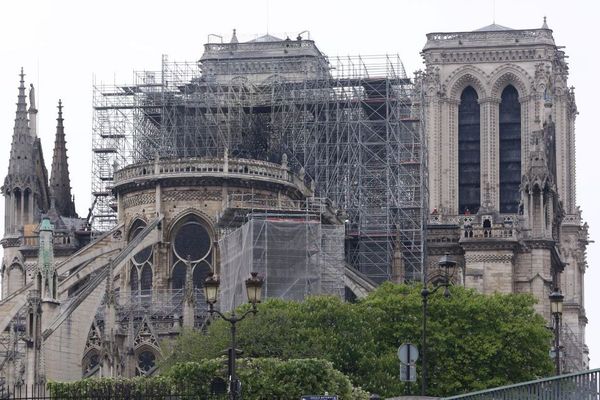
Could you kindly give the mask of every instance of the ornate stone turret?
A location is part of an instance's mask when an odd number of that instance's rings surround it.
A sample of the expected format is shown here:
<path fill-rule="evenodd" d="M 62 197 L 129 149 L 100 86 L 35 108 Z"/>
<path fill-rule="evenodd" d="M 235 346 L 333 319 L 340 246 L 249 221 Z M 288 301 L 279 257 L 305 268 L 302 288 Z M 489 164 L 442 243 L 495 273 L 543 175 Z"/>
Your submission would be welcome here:
<path fill-rule="evenodd" d="M 35 125 L 33 132 L 30 128 L 28 116 L 34 117 L 37 112 L 34 105 L 30 108 L 28 113 L 26 101 L 24 74 L 21 69 L 19 91 L 15 121 L 10 154 L 8 174 L 5 179 L 2 191 L 5 197 L 5 235 L 14 237 L 25 225 L 37 223 L 41 211 L 47 211 L 49 204 L 49 198 L 47 184 L 47 172 L 44 164 L 40 141 L 35 135 Z M 31 93 L 33 102 L 35 102 L 33 93 Z"/>
<path fill-rule="evenodd" d="M 77 216 L 73 199 L 71 193 L 70 180 L 68 166 L 68 161 L 62 113 L 62 103 L 59 99 L 58 108 L 58 114 L 55 141 L 52 164 L 50 183 L 50 190 L 55 202 L 55 206 L 56 210 L 60 216 L 73 217 Z"/>
<path fill-rule="evenodd" d="M 523 176 L 521 188 L 522 194 L 523 214 L 529 225 L 530 238 L 558 240 L 559 228 L 564 213 L 558 198 L 555 176 L 556 171 L 554 157 L 555 152 L 554 137 L 555 132 L 551 114 L 552 102 L 548 99 L 545 105 L 545 119 L 542 130 L 533 131 L 530 135 L 530 145 L 529 168 Z"/>
<path fill-rule="evenodd" d="M 39 227 L 39 243 L 38 262 L 36 286 L 42 301 L 57 301 L 57 275 L 55 270 L 54 259 L 53 232 L 53 227 L 49 219 L 50 218 L 44 217 Z"/>

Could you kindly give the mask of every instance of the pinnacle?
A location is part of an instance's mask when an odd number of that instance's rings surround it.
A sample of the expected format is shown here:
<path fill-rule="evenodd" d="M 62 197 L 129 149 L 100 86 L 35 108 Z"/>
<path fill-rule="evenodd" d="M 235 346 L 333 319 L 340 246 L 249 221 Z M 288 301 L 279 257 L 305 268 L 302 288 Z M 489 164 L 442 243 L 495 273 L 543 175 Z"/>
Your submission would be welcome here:
<path fill-rule="evenodd" d="M 72 217 L 76 215 L 74 203 L 71 196 L 71 192 L 67 152 L 63 122 L 62 109 L 62 100 L 58 100 L 58 113 L 55 140 L 52 163 L 50 183 L 50 189 L 55 202 L 56 209 L 61 216 Z"/>

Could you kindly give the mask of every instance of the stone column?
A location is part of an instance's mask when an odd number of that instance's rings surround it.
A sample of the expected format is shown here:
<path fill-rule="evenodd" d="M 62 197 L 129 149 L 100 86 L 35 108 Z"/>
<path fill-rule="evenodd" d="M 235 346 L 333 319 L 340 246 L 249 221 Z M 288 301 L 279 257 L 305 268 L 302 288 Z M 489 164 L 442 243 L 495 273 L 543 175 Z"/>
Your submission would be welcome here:
<path fill-rule="evenodd" d="M 119 193 L 117 193 L 117 199 L 116 197 L 117 205 L 117 219 L 119 222 L 123 222 L 124 220 L 124 212 L 123 199 L 121 194 Z"/>
<path fill-rule="evenodd" d="M 441 181 L 447 181 L 447 187 L 445 191 L 446 197 L 444 204 L 447 208 L 447 212 L 451 215 L 457 215 L 459 204 L 458 200 L 459 196 L 458 189 L 458 110 L 460 101 L 456 100 L 447 100 L 445 104 L 446 113 L 445 119 L 441 124 L 448 127 L 447 138 L 443 143 L 442 151 L 446 154 L 446 158 L 443 163 L 444 167 L 442 173 L 447 177 Z"/>
<path fill-rule="evenodd" d="M 190 262 L 189 257 L 186 263 L 186 277 L 184 290 L 183 313 L 183 327 L 193 328 L 195 320 L 195 299 L 193 287 L 193 278 L 191 262 Z"/>
<path fill-rule="evenodd" d="M 441 192 L 441 176 L 442 172 L 441 161 L 441 147 L 440 143 L 441 133 L 441 118 L 440 114 L 441 102 L 435 94 L 427 97 L 426 127 L 427 135 L 426 137 L 428 149 L 429 182 L 430 202 L 430 207 L 440 209 L 440 213 L 444 211 L 443 208 Z"/>
<path fill-rule="evenodd" d="M 545 215 L 544 198 L 544 193 L 543 189 L 541 190 L 540 191 L 540 198 L 539 202 L 540 208 L 540 235 L 541 237 L 545 237 L 546 233 Z"/>
<path fill-rule="evenodd" d="M 529 228 L 531 233 L 533 234 L 534 225 L 533 218 L 533 213 L 535 209 L 535 206 L 533 202 L 533 189 L 531 186 L 529 189 L 529 196 L 527 220 L 527 224 Z"/>
<path fill-rule="evenodd" d="M 9 195 L 5 195 L 5 234 L 9 233 L 11 229 L 11 222 L 10 217 L 11 213 L 12 193 L 11 191 Z"/>
<path fill-rule="evenodd" d="M 157 183 L 155 189 L 155 208 L 156 216 L 158 216 L 162 214 L 162 191 L 160 183 Z"/>
<path fill-rule="evenodd" d="M 19 227 L 21 227 L 25 224 L 24 213 L 24 190 L 21 190 L 20 193 L 20 199 L 21 197 L 20 206 L 20 210 Z"/>
<path fill-rule="evenodd" d="M 498 131 L 499 123 L 498 119 L 499 111 L 500 98 L 488 97 L 479 100 L 481 111 L 481 138 L 480 136 L 481 150 L 480 156 L 481 180 L 480 184 L 481 190 L 481 203 L 490 206 L 495 210 L 499 209 L 499 141 Z"/>
<path fill-rule="evenodd" d="M 28 207 L 29 205 L 28 216 L 28 223 L 34 223 L 34 218 L 33 214 L 34 210 L 34 196 L 33 192 L 29 192 Z"/>

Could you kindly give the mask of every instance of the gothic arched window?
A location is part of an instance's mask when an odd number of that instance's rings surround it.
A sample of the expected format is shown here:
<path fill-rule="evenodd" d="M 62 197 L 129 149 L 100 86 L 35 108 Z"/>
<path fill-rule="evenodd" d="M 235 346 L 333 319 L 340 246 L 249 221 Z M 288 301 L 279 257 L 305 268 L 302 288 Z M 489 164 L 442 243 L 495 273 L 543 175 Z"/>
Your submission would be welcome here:
<path fill-rule="evenodd" d="M 172 245 L 172 257 L 173 263 L 171 273 L 171 285 L 173 289 L 182 289 L 185 285 L 187 270 L 186 263 L 189 256 L 191 264 L 193 284 L 195 288 L 201 288 L 208 274 L 213 268 L 214 249 L 212 243 L 213 240 L 204 222 L 198 217 L 194 215 L 188 215 L 181 220 L 174 229 L 171 241 Z"/>
<path fill-rule="evenodd" d="M 472 213 L 476 213 L 480 206 L 480 107 L 478 101 L 478 95 L 473 87 L 469 86 L 463 90 L 458 111 L 458 167 L 459 209 L 459 214 Z"/>
<path fill-rule="evenodd" d="M 517 213 L 520 196 L 519 188 L 521 180 L 521 109 L 518 93 L 514 86 L 509 85 L 502 92 L 499 110 L 499 154 L 500 212 L 503 213 Z"/>
<path fill-rule="evenodd" d="M 92 373 L 100 364 L 100 356 L 98 351 L 90 351 L 84 358 L 82 362 L 82 367 L 83 377 L 88 377 L 88 375 Z"/>
<path fill-rule="evenodd" d="M 155 367 L 156 363 L 156 357 L 153 352 L 148 350 L 140 351 L 137 356 L 137 360 L 136 375 L 141 376 L 145 376 Z"/>
<path fill-rule="evenodd" d="M 153 276 L 152 265 L 153 251 L 151 246 L 148 246 L 134 255 L 131 260 L 130 275 L 130 279 L 129 279 L 132 296 L 141 296 L 151 298 L 152 284 Z M 145 222 L 137 219 L 130 230 L 129 237 L 129 242 L 135 239 L 135 237 L 141 233 L 146 226 Z"/>
<path fill-rule="evenodd" d="M 8 291 L 7 289 L 8 294 L 14 292 L 24 286 L 26 277 L 25 271 L 22 265 L 18 263 L 13 263 L 10 267 L 8 271 Z"/>

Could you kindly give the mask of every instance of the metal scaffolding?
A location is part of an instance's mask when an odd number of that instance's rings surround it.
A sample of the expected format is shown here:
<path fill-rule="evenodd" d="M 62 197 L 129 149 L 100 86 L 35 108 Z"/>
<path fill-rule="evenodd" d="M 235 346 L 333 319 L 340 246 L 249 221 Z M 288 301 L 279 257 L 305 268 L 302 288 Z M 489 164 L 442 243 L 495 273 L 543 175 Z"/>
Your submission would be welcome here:
<path fill-rule="evenodd" d="M 334 205 L 346 213 L 346 260 L 376 281 L 391 279 L 395 270 L 402 270 L 404 280 L 420 280 L 425 243 L 423 211 L 427 210 L 425 153 L 420 112 L 420 95 L 412 81 L 408 79 L 398 56 L 351 57 L 330 59 L 323 55 L 310 40 L 284 41 L 264 43 L 207 44 L 200 63 L 170 62 L 163 55 L 162 70 L 135 72 L 134 83 L 125 85 L 94 85 L 93 163 L 93 194 L 95 202 L 91 221 L 97 230 L 106 230 L 115 224 L 116 216 L 111 190 L 114 170 L 136 162 L 158 158 L 211 157 L 237 157 L 281 162 L 284 153 L 291 169 L 314 182 L 319 196 L 329 198 Z M 243 62 L 231 55 L 238 51 L 260 55 L 280 49 L 289 56 L 261 57 L 255 63 Z"/>

